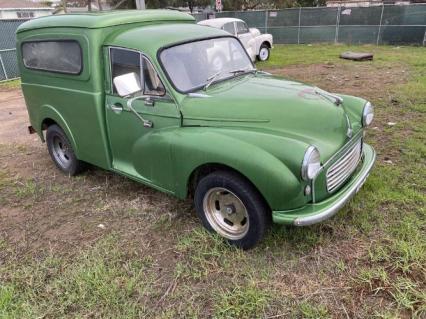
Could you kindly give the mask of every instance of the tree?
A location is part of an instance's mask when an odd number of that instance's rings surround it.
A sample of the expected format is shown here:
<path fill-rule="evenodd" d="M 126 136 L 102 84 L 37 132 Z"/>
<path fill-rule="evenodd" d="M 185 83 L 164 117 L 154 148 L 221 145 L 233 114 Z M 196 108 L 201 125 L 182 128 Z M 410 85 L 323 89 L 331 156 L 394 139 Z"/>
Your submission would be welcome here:
<path fill-rule="evenodd" d="M 188 7 L 190 10 L 192 14 L 194 7 L 204 7 L 211 4 L 211 0 L 192 0 L 188 1 L 182 0 L 147 0 L 146 2 L 147 8 L 155 8 L 176 7 Z"/>
<path fill-rule="evenodd" d="M 151 9 L 164 8 L 168 7 L 170 2 L 171 1 L 165 0 L 146 0 L 146 7 Z"/>
<path fill-rule="evenodd" d="M 325 0 L 222 0 L 223 9 L 227 11 L 253 10 L 258 9 L 258 10 L 265 9 L 281 9 L 285 8 L 309 6 L 310 7 L 325 5 Z M 177 7 L 189 7 L 190 11 L 193 11 L 194 7 L 198 6 L 203 7 L 211 4 L 212 0 L 194 0 L 190 1 L 180 0 L 146 0 L 147 8 L 154 8 Z"/>
<path fill-rule="evenodd" d="M 136 4 L 134 0 L 111 0 L 110 2 L 111 8 L 116 9 L 136 9 Z"/>
<path fill-rule="evenodd" d="M 67 0 L 61 0 L 61 6 L 63 9 L 65 14 L 66 12 L 67 14 Z"/>
<path fill-rule="evenodd" d="M 199 6 L 204 7 L 210 4 L 211 1 L 209 0 L 192 0 L 188 1 L 182 0 L 173 0 L 175 1 L 170 1 L 168 2 L 172 2 L 172 6 L 177 7 L 182 7 L 186 6 L 189 7 L 191 14 L 193 11 L 194 7 L 198 7 Z"/>
<path fill-rule="evenodd" d="M 256 0 L 224 0 L 223 2 L 224 10 L 233 11 L 245 10 L 264 9 L 279 9 L 295 7 L 307 6 L 312 7 L 314 6 L 325 5 L 325 0 L 262 0 L 264 1 Z"/>

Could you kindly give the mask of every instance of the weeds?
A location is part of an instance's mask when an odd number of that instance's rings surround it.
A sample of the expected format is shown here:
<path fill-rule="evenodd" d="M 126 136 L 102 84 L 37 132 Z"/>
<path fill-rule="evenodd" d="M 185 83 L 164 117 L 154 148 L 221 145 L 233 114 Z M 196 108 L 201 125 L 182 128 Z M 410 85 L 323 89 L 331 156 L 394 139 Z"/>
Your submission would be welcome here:
<path fill-rule="evenodd" d="M 321 305 L 314 305 L 310 303 L 306 302 L 302 302 L 298 307 L 301 314 L 303 318 L 309 319 L 330 318 L 330 316 L 326 307 L 327 306 Z"/>
<path fill-rule="evenodd" d="M 258 288 L 255 283 L 249 282 L 244 286 L 237 286 L 229 290 L 219 289 L 215 295 L 215 299 L 214 318 L 257 318 L 264 317 L 267 304 L 271 297 L 268 293 L 267 290 Z"/>
<path fill-rule="evenodd" d="M 378 162 L 360 193 L 333 218 L 318 225 L 303 228 L 274 226 L 259 248 L 246 252 L 231 247 L 219 238 L 202 229 L 188 203 L 178 201 L 118 176 L 94 169 L 77 178 L 64 177 L 46 163 L 47 155 L 30 147 L 0 145 L 0 155 L 4 155 L 0 172 L 0 318 L 66 317 L 121 318 L 147 317 L 154 318 L 247 318 L 278 317 L 299 318 L 360 317 L 396 318 L 405 317 L 422 318 L 426 316 L 426 252 L 425 195 L 426 150 L 424 140 L 426 132 L 426 57 L 425 48 L 327 45 L 277 46 L 273 49 L 270 62 L 258 64 L 259 68 L 283 68 L 289 65 L 301 64 L 298 76 L 307 76 L 314 85 L 321 85 L 325 75 L 305 74 L 304 66 L 317 63 L 338 68 L 353 67 L 353 62 L 341 61 L 337 54 L 345 50 L 370 50 L 376 55 L 374 61 L 362 64 L 373 76 L 380 72 L 392 72 L 392 68 L 402 68 L 406 74 L 397 85 L 391 87 L 383 83 L 381 92 L 372 92 L 363 83 L 359 84 L 357 95 L 370 99 L 376 106 L 376 118 L 372 128 L 367 132 L 366 141 L 374 146 L 378 154 Z M 27 163 L 19 164 L 27 149 L 36 153 L 28 158 L 33 162 L 31 173 L 24 174 Z M 331 82 L 335 91 L 342 88 Z M 13 210 L 23 213 L 15 217 Z M 16 159 L 12 164 L 11 153 Z"/>

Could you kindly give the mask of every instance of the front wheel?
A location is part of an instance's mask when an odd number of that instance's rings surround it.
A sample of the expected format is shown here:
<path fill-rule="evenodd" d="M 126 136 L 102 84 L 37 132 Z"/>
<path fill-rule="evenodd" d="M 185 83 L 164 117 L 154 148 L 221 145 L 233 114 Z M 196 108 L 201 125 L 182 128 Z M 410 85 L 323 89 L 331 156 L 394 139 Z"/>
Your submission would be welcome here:
<path fill-rule="evenodd" d="M 259 61 L 267 61 L 269 59 L 270 53 L 270 49 L 268 45 L 264 43 L 265 44 L 262 44 L 259 50 L 259 52 L 258 57 Z"/>
<path fill-rule="evenodd" d="M 269 209 L 256 189 L 245 179 L 236 173 L 223 171 L 212 173 L 201 179 L 196 188 L 194 199 L 196 211 L 204 226 L 208 230 L 216 233 L 228 240 L 231 244 L 244 249 L 248 249 L 252 248 L 263 238 L 269 224 L 271 215 Z"/>

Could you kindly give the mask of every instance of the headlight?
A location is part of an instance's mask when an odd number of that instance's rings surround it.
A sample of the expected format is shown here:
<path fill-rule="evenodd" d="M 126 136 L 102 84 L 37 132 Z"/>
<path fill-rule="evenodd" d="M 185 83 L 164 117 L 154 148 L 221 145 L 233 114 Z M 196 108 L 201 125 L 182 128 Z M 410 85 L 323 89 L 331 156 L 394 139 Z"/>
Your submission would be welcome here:
<path fill-rule="evenodd" d="M 362 124 L 364 127 L 368 126 L 372 123 L 374 116 L 374 109 L 371 103 L 369 102 L 367 102 L 364 107 L 363 111 L 362 120 Z"/>
<path fill-rule="evenodd" d="M 321 168 L 320 158 L 320 154 L 316 147 L 311 145 L 312 146 L 309 146 L 305 153 L 302 165 L 301 175 L 304 180 L 310 180 L 314 179 L 320 170 Z"/>

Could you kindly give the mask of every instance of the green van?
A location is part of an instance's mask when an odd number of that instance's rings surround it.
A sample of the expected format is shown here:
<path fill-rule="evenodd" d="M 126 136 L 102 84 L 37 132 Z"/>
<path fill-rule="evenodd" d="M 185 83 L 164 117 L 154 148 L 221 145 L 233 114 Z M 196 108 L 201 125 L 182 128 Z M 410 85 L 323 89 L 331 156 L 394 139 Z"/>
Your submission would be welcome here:
<path fill-rule="evenodd" d="M 30 132 L 36 132 L 46 144 L 52 159 L 58 168 L 68 175 L 75 175 L 82 171 L 87 163 L 113 171 L 182 199 L 193 196 L 196 211 L 206 228 L 221 235 L 232 244 L 245 249 L 255 246 L 263 237 L 271 222 L 301 226 L 317 223 L 334 215 L 362 186 L 374 164 L 375 154 L 374 149 L 363 141 L 363 132 L 373 119 L 373 107 L 367 100 L 351 96 L 331 94 L 318 88 L 276 77 L 257 70 L 238 39 L 222 30 L 197 25 L 191 16 L 180 12 L 163 10 L 143 10 L 60 15 L 35 19 L 22 24 L 17 31 L 17 54 L 23 90 L 31 124 Z"/>

